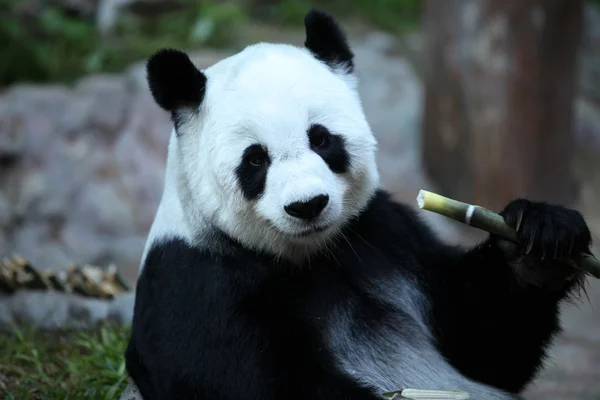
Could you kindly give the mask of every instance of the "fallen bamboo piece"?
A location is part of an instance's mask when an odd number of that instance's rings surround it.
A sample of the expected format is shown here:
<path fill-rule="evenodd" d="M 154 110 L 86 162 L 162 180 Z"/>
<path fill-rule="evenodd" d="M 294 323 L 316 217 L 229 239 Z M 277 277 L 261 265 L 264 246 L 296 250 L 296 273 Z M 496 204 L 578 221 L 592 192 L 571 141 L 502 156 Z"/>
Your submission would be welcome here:
<path fill-rule="evenodd" d="M 0 293 L 11 294 L 19 290 L 52 291 L 77 294 L 82 296 L 109 300 L 131 290 L 129 286 L 120 275 L 116 266 L 112 264 L 105 268 L 89 265 L 79 266 L 74 264 L 65 270 L 56 273 L 51 270 L 41 271 L 24 258 L 17 255 L 0 260 Z"/>
<path fill-rule="evenodd" d="M 481 229 L 504 239 L 518 243 L 517 235 L 514 229 L 510 228 L 504 221 L 503 217 L 498 214 L 479 206 L 462 202 L 452 199 L 424 190 L 420 190 L 417 199 L 417 203 L 420 208 L 440 214 L 479 229 Z M 600 261 L 591 254 L 586 254 L 582 253 L 573 259 L 562 259 L 563 262 L 582 270 L 600 280 Z"/>
<path fill-rule="evenodd" d="M 399 391 L 384 393 L 383 396 L 392 400 L 410 399 L 415 400 L 466 400 L 471 398 L 467 392 L 460 390 L 432 390 L 408 388 Z"/>

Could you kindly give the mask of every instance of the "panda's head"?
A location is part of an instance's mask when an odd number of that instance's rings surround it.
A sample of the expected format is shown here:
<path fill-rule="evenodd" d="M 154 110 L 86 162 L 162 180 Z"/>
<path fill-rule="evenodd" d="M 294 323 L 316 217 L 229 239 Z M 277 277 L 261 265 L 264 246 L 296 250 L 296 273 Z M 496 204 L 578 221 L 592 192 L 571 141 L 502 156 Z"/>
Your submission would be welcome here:
<path fill-rule="evenodd" d="M 263 43 L 251 46 L 203 71 L 197 69 L 185 53 L 173 49 L 160 50 L 147 62 L 147 76 L 151 92 L 158 105 L 170 112 L 175 126 L 170 145 L 169 164 L 177 170 L 175 187 L 186 218 L 193 229 L 217 228 L 251 249 L 264 251 L 286 258 L 298 260 L 323 247 L 326 242 L 340 232 L 343 225 L 363 210 L 379 184 L 375 158 L 377 144 L 364 115 L 357 91 L 353 57 L 344 35 L 330 15 L 314 10 L 305 16 L 306 38 L 304 47 Z"/>

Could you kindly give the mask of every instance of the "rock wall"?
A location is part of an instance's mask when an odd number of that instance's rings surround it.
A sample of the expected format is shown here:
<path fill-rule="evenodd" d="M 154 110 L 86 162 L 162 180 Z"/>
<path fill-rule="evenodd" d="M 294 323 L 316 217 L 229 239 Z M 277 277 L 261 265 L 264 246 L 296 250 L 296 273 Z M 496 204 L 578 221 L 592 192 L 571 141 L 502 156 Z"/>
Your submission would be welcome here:
<path fill-rule="evenodd" d="M 171 125 L 167 114 L 155 105 L 147 88 L 143 65 L 139 64 L 120 75 L 97 75 L 84 78 L 73 87 L 53 85 L 17 85 L 0 94 L 0 257 L 19 252 L 39 268 L 64 269 L 69 263 L 116 264 L 124 271 L 136 270 L 144 241 L 161 194 L 166 151 Z M 211 52 L 194 58 L 200 67 L 214 63 L 220 56 Z"/>

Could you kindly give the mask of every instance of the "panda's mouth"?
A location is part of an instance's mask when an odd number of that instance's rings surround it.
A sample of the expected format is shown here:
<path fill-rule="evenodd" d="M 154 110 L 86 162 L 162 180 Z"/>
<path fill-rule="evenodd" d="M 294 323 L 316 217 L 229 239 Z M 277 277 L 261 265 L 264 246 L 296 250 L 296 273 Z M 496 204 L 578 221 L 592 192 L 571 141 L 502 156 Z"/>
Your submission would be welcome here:
<path fill-rule="evenodd" d="M 312 235 L 318 233 L 322 232 L 326 230 L 331 226 L 328 225 L 325 225 L 321 226 L 313 227 L 311 228 L 295 234 L 294 236 L 301 237 L 307 237 Z"/>
<path fill-rule="evenodd" d="M 327 230 L 332 227 L 332 224 L 326 224 L 309 226 L 305 225 L 301 227 L 296 226 L 296 230 L 291 227 L 280 227 L 270 219 L 266 219 L 267 224 L 273 229 L 281 234 L 294 238 L 306 238 L 323 232 Z"/>

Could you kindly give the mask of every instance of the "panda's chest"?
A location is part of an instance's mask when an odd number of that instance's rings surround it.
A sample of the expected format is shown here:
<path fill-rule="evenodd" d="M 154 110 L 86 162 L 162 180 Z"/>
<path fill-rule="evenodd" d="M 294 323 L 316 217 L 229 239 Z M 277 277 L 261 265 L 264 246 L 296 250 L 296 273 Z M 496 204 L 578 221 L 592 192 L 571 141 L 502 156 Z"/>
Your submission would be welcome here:
<path fill-rule="evenodd" d="M 378 268 L 353 267 L 352 263 L 342 263 L 343 268 L 333 265 L 313 263 L 311 269 L 286 277 L 276 285 L 282 303 L 287 303 L 292 313 L 299 313 L 318 329 L 325 344 L 330 349 L 339 367 L 356 379 L 377 388 L 382 392 L 408 387 L 430 387 L 436 380 L 436 371 L 446 367 L 432 343 L 424 317 L 427 313 L 427 302 L 417 283 L 400 270 L 375 264 Z"/>
<path fill-rule="evenodd" d="M 383 392 L 395 390 L 428 382 L 433 376 L 423 376 L 423 365 L 435 365 L 438 361 L 438 353 L 431 344 L 428 331 L 422 320 L 422 311 L 419 307 L 420 303 L 417 292 L 409 288 L 408 284 L 397 277 L 393 289 L 387 290 L 381 286 L 382 293 L 363 293 L 352 298 L 346 303 L 341 302 L 331 310 L 327 318 L 320 324 L 325 341 L 331 349 L 338 364 L 343 370 L 358 380 L 374 386 Z"/>

